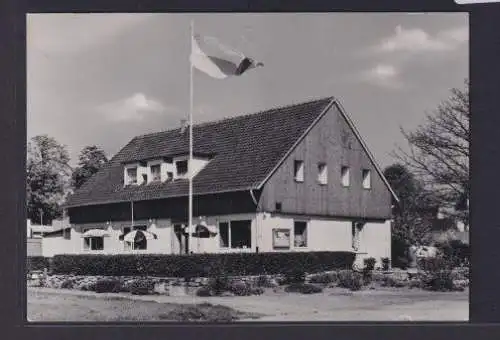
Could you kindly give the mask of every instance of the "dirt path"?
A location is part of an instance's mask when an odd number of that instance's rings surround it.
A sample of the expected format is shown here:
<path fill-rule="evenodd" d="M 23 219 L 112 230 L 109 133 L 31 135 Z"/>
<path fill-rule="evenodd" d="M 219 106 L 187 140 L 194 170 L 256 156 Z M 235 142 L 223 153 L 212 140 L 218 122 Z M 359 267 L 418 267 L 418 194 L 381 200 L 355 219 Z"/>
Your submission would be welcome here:
<path fill-rule="evenodd" d="M 221 304 L 245 312 L 264 314 L 260 319 L 251 321 L 468 321 L 468 292 L 456 293 L 440 293 L 411 290 L 387 291 L 364 291 L 353 293 L 337 290 L 327 290 L 321 294 L 308 295 L 292 294 L 275 294 L 271 293 L 260 296 L 236 297 L 215 297 L 167 296 L 162 295 L 152 296 L 134 296 L 127 294 L 96 294 L 92 292 L 85 292 L 69 290 L 58 290 L 43 288 L 28 288 L 28 304 L 30 300 L 30 294 L 43 293 L 56 294 L 61 296 L 68 295 L 94 297 L 101 300 L 105 298 L 120 296 L 130 299 L 142 301 L 155 301 L 161 303 L 178 303 L 183 304 L 208 302 L 214 304 Z"/>

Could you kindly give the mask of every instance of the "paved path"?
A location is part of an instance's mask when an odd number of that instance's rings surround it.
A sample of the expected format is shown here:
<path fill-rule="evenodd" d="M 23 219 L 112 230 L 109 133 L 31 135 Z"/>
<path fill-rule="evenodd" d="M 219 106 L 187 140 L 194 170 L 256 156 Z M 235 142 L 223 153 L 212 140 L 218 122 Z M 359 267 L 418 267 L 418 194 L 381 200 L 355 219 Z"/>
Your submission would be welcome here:
<path fill-rule="evenodd" d="M 237 297 L 204 297 L 153 295 L 149 296 L 136 296 L 125 293 L 116 294 L 110 293 L 98 294 L 90 292 L 71 290 L 58 290 L 46 288 L 29 288 L 30 292 L 37 293 L 65 294 L 101 298 L 123 297 L 127 299 L 147 301 L 155 301 L 161 303 L 178 303 L 183 304 L 208 302 L 214 304 L 221 304 L 241 311 L 265 314 L 261 319 L 251 321 L 467 321 L 469 317 L 468 292 L 456 293 L 440 293 L 415 290 L 387 291 L 364 291 L 352 293 L 338 290 L 327 290 L 322 294 L 305 295 L 295 294 L 275 294 L 259 296 Z"/>

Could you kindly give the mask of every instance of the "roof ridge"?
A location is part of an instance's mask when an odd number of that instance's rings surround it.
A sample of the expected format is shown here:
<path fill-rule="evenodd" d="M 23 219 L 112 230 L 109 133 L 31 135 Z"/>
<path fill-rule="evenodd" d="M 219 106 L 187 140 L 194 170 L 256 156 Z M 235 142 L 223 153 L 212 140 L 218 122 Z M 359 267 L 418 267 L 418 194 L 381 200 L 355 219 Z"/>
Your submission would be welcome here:
<path fill-rule="evenodd" d="M 333 96 L 323 96 L 321 97 L 313 97 L 307 100 L 303 100 L 286 104 L 280 105 L 270 108 L 265 109 L 255 112 L 242 114 L 237 116 L 221 118 L 216 120 L 198 123 L 193 125 L 193 127 L 203 127 L 209 125 L 218 124 L 224 122 L 235 120 L 243 119 L 252 116 L 266 113 L 274 111 L 286 109 L 297 106 L 309 104 L 321 101 L 327 101 L 329 102 L 336 98 Z M 182 129 L 179 127 L 175 128 L 138 135 L 131 140 L 158 135 L 170 132 L 180 131 Z"/>

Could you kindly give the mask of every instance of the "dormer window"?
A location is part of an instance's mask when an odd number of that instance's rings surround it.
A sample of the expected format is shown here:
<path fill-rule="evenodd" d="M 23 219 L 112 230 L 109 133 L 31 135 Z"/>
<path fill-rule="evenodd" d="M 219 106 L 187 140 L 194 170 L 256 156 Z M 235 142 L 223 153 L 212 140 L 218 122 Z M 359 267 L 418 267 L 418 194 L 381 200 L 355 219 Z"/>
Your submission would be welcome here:
<path fill-rule="evenodd" d="M 151 175 L 151 180 L 152 182 L 156 182 L 161 181 L 161 164 L 155 164 L 157 165 L 153 165 L 150 167 Z"/>
<path fill-rule="evenodd" d="M 128 168 L 127 171 L 127 184 L 129 185 L 133 184 L 137 184 L 137 168 Z"/>
<path fill-rule="evenodd" d="M 176 166 L 177 176 L 179 177 L 186 176 L 188 171 L 188 161 L 186 160 L 176 161 Z"/>

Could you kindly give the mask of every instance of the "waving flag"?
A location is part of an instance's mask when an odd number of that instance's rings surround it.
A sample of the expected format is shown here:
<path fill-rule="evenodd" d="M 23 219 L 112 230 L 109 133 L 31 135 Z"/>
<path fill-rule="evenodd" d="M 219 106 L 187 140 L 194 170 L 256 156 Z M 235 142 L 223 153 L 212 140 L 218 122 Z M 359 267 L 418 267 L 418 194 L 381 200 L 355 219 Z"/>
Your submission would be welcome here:
<path fill-rule="evenodd" d="M 231 76 L 239 76 L 251 69 L 263 66 L 263 63 L 256 61 L 240 52 L 223 45 L 214 38 L 208 37 L 203 37 L 199 35 L 192 35 L 192 49 L 190 59 L 192 66 L 201 71 L 214 78 L 220 79 L 224 79 Z"/>

